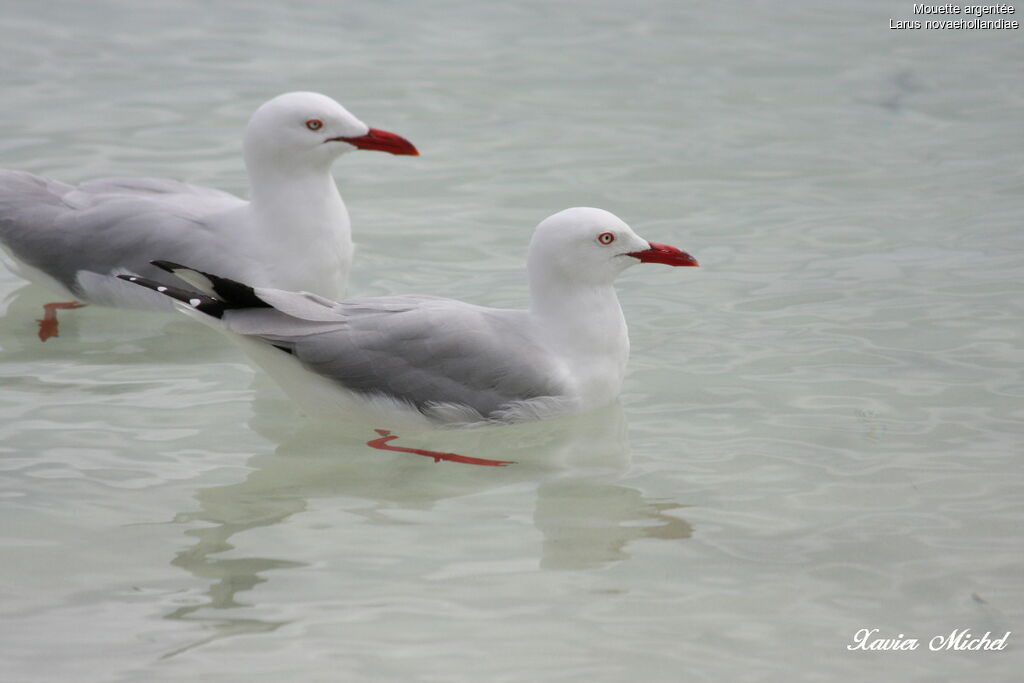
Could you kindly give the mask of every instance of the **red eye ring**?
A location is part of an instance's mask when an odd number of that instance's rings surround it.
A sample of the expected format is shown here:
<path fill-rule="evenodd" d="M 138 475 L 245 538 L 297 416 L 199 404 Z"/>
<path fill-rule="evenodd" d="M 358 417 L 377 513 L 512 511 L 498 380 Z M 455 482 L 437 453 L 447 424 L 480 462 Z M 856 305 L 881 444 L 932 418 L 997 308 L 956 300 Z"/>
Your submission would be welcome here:
<path fill-rule="evenodd" d="M 313 131 L 317 131 L 323 127 L 323 122 L 319 119 L 313 118 L 315 119 L 310 119 L 305 122 L 307 128 Z"/>
<path fill-rule="evenodd" d="M 610 232 L 605 232 L 600 234 L 597 238 L 598 242 L 603 245 L 608 245 L 615 241 L 615 235 Z"/>

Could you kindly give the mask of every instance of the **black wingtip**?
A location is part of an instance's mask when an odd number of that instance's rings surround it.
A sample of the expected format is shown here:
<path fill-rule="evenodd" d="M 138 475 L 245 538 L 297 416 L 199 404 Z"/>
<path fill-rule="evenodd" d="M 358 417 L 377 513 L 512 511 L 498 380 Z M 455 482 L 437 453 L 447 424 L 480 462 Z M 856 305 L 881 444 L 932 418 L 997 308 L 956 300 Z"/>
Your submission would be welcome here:
<path fill-rule="evenodd" d="M 221 318 L 228 307 L 224 302 L 205 294 L 167 285 L 157 281 L 130 274 L 118 274 L 118 278 L 157 292 L 175 300 L 182 302 L 201 312 L 216 318 Z"/>
<path fill-rule="evenodd" d="M 151 264 L 165 271 L 183 279 L 187 279 L 179 273 L 183 270 L 200 275 L 208 281 L 210 290 L 225 303 L 227 308 L 265 308 L 270 306 L 258 297 L 251 286 L 225 277 L 220 276 L 188 266 L 165 260 L 152 260 Z"/>
<path fill-rule="evenodd" d="M 164 260 L 154 260 L 149 263 L 167 272 L 172 274 L 177 270 L 189 270 L 186 266 L 173 262 Z"/>

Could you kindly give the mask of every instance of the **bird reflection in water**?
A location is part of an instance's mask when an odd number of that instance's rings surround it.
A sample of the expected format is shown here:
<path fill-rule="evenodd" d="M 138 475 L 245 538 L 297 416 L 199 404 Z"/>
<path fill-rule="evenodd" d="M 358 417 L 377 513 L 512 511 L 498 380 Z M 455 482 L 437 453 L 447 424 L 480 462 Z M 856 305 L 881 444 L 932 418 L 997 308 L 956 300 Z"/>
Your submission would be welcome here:
<path fill-rule="evenodd" d="M 575 570 L 593 568 L 628 559 L 625 549 L 629 543 L 646 538 L 677 540 L 690 538 L 693 528 L 685 520 L 665 513 L 687 507 L 676 503 L 647 500 L 637 489 L 592 481 L 569 481 L 543 482 L 539 488 L 534 521 L 544 538 L 540 566 L 544 569 Z"/>
<path fill-rule="evenodd" d="M 619 404 L 579 417 L 489 429 L 438 431 L 410 436 L 410 442 L 427 450 L 476 454 L 495 460 L 516 462 L 506 467 L 477 467 L 454 463 L 435 465 L 432 459 L 367 449 L 364 426 L 350 429 L 311 421 L 283 436 L 278 406 L 255 416 L 249 425 L 280 444 L 275 453 L 254 456 L 248 463 L 254 468 L 243 482 L 197 490 L 198 511 L 179 514 L 176 522 L 205 525 L 184 532 L 198 541 L 178 554 L 171 563 L 210 583 L 204 601 L 175 608 L 165 618 L 203 623 L 214 632 L 165 654 L 166 658 L 229 636 L 273 631 L 289 621 L 228 616 L 235 610 L 253 608 L 237 595 L 270 580 L 269 571 L 305 568 L 312 563 L 275 557 L 218 557 L 234 548 L 231 538 L 244 531 L 274 526 L 310 509 L 310 501 L 318 499 L 345 500 L 348 520 L 331 527 L 335 545 L 345 524 L 374 524 L 384 538 L 364 553 L 387 553 L 390 528 L 397 538 L 407 532 L 408 518 L 395 511 L 431 511 L 443 502 L 461 498 L 472 500 L 488 492 L 534 481 L 533 524 L 544 535 L 536 565 L 542 570 L 584 570 L 630 559 L 626 547 L 640 539 L 680 540 L 691 536 L 691 525 L 670 513 L 685 506 L 668 500 L 646 498 L 640 490 L 616 483 L 630 466 L 626 426 Z M 473 517 L 468 515 L 463 541 L 472 540 Z M 447 525 L 436 532 L 448 538 L 452 530 Z M 508 518 L 514 521 L 522 510 L 508 510 Z M 432 527 L 428 521 L 418 533 L 429 534 Z"/>

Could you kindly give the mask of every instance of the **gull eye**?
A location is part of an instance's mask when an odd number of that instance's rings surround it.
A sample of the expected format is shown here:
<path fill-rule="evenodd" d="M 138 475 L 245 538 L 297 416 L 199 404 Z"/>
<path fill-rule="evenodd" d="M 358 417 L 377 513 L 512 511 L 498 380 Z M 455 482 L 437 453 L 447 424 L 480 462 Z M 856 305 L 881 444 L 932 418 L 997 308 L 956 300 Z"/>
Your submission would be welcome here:
<path fill-rule="evenodd" d="M 597 238 L 598 242 L 603 245 L 608 245 L 615 241 L 615 235 L 610 232 L 605 232 L 600 234 Z"/>
<path fill-rule="evenodd" d="M 305 124 L 307 128 L 313 131 L 320 130 L 323 126 L 323 122 L 319 119 L 308 119 Z"/>

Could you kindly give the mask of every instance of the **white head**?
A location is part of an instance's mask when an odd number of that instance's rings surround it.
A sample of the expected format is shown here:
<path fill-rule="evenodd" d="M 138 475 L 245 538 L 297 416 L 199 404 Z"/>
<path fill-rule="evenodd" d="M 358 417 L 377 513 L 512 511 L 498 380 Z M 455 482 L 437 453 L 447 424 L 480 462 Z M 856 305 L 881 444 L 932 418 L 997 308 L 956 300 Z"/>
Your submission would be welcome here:
<path fill-rule="evenodd" d="M 251 173 L 254 169 L 275 168 L 286 172 L 300 169 L 327 168 L 340 154 L 357 149 L 368 149 L 389 152 L 393 154 L 418 155 L 416 148 L 404 138 L 389 132 L 370 128 L 331 98 L 314 92 L 292 92 L 275 97 L 258 108 L 251 118 L 245 132 L 244 146 L 246 163 Z"/>
<path fill-rule="evenodd" d="M 547 218 L 537 226 L 529 245 L 528 264 L 531 283 L 547 282 L 564 286 L 571 284 L 600 285 L 609 284 L 626 268 L 639 263 L 660 263 L 673 266 L 698 266 L 697 260 L 674 247 L 649 242 L 636 234 L 626 223 L 610 212 L 598 208 L 578 207 L 564 210 Z"/>

